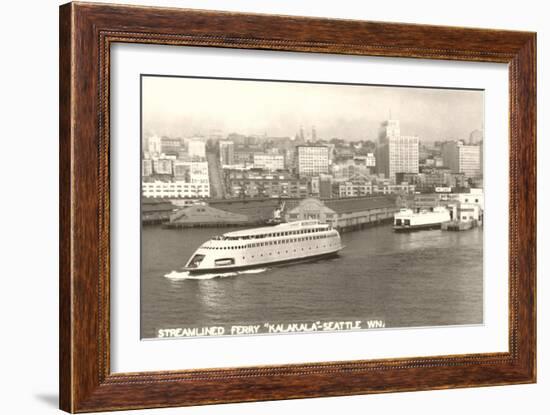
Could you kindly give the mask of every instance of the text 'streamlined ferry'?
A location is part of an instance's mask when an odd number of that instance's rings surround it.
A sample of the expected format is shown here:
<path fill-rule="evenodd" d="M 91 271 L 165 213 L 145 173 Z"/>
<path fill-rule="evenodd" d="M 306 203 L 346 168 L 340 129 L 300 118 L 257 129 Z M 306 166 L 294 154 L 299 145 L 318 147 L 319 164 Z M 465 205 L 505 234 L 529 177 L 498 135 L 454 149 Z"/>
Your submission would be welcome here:
<path fill-rule="evenodd" d="M 327 224 L 323 224 L 316 220 L 305 220 L 258 228 L 229 232 L 203 243 L 193 254 L 186 265 L 185 270 L 192 274 L 232 271 L 267 265 L 314 259 L 329 256 L 336 255 L 342 248 L 339 232 Z"/>
<path fill-rule="evenodd" d="M 394 225 L 393 227 L 394 231 L 409 231 L 423 229 L 429 229 L 440 228 L 442 223 L 450 221 L 451 219 L 449 210 L 443 207 L 438 206 L 430 210 L 422 210 L 419 212 L 415 212 L 410 209 L 401 209 L 398 213 L 394 215 Z"/>

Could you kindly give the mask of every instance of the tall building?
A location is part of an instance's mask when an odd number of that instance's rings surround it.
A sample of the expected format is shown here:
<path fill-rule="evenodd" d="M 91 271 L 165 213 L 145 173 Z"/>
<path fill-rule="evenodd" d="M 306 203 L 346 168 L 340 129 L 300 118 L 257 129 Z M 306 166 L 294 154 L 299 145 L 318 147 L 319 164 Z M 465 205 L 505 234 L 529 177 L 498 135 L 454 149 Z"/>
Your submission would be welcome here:
<path fill-rule="evenodd" d="M 376 156 L 377 172 L 385 175 L 386 178 L 395 181 L 397 173 L 419 173 L 419 138 L 416 136 L 402 136 L 400 130 L 400 124 L 398 120 L 388 120 L 383 124 Z"/>
<path fill-rule="evenodd" d="M 327 174 L 329 167 L 329 160 L 328 147 L 324 146 L 311 146 L 301 145 L 296 147 L 296 156 L 297 168 L 299 177 L 308 177 L 317 176 L 322 173 Z"/>
<path fill-rule="evenodd" d="M 471 132 L 469 138 L 469 143 L 467 143 L 471 145 L 475 144 L 479 144 L 482 140 L 483 142 L 483 137 L 484 135 L 482 130 L 476 129 Z"/>
<path fill-rule="evenodd" d="M 209 184 L 208 162 L 204 161 L 198 162 L 194 161 L 189 163 L 190 169 L 190 182 L 196 184 Z"/>
<path fill-rule="evenodd" d="M 195 184 L 209 184 L 208 167 L 208 163 L 205 161 L 184 161 L 176 160 L 173 164 L 173 174 L 175 181 L 189 182 Z"/>
<path fill-rule="evenodd" d="M 173 160 L 171 159 L 166 159 L 162 158 L 164 159 L 155 159 L 153 160 L 153 164 L 154 172 L 157 174 L 164 174 L 171 175 L 172 173 L 172 168 Z"/>
<path fill-rule="evenodd" d="M 153 160 L 149 159 L 142 159 L 142 176 L 147 177 L 152 175 L 153 173 Z"/>
<path fill-rule="evenodd" d="M 205 150 L 205 143 L 202 141 L 194 139 L 188 141 L 188 155 L 191 157 L 204 158 L 206 157 Z"/>
<path fill-rule="evenodd" d="M 235 164 L 234 157 L 234 145 L 233 141 L 227 140 L 221 140 L 218 142 L 219 148 L 220 161 L 222 166 L 227 165 L 231 165 Z"/>
<path fill-rule="evenodd" d="M 481 146 L 477 145 L 466 145 L 461 141 L 456 141 L 452 142 L 447 142 L 443 144 L 442 149 L 443 164 L 454 173 L 463 173 L 468 178 L 472 178 L 481 176 Z"/>
<path fill-rule="evenodd" d="M 319 183 L 319 196 L 323 199 L 332 198 L 333 194 L 333 177 L 330 175 L 321 174 L 319 177 L 320 182 Z"/>
<path fill-rule="evenodd" d="M 186 161 L 176 160 L 173 164 L 173 171 L 174 179 L 177 181 L 191 182 L 191 163 Z"/>
<path fill-rule="evenodd" d="M 161 147 L 161 137 L 157 136 L 158 135 L 153 135 L 148 138 L 148 152 L 153 156 L 157 156 L 162 152 Z"/>
<path fill-rule="evenodd" d="M 283 155 L 275 154 L 254 154 L 253 157 L 254 162 L 254 167 L 274 171 L 279 170 L 283 170 L 285 164 Z"/>
<path fill-rule="evenodd" d="M 401 135 L 400 132 L 400 124 L 399 120 L 387 120 L 384 124 L 383 122 L 382 131 L 382 138 L 398 137 Z"/>
<path fill-rule="evenodd" d="M 163 136 L 160 141 L 160 149 L 162 154 L 169 155 L 177 156 L 181 148 L 181 140 L 178 138 L 174 138 Z"/>

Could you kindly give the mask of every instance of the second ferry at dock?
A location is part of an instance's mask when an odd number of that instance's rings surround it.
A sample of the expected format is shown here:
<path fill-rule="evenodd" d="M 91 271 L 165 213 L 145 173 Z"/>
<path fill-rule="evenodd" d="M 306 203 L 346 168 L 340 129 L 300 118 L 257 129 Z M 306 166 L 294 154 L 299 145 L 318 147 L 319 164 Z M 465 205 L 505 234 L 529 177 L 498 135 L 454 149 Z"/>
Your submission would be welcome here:
<path fill-rule="evenodd" d="M 323 224 L 316 220 L 305 220 L 265 227 L 229 232 L 203 243 L 193 254 L 188 261 L 184 270 L 192 274 L 199 274 L 234 271 L 270 265 L 313 260 L 319 258 L 334 256 L 343 248 L 339 232 L 327 224 Z"/>
<path fill-rule="evenodd" d="M 443 207 L 438 206 L 433 208 L 433 210 L 422 210 L 418 212 L 415 212 L 411 209 L 401 209 L 400 212 L 396 213 L 394 217 L 394 222 L 393 229 L 397 232 L 404 232 L 423 229 L 437 229 L 441 228 L 441 224 L 450 221 L 451 218 L 449 210 Z"/>

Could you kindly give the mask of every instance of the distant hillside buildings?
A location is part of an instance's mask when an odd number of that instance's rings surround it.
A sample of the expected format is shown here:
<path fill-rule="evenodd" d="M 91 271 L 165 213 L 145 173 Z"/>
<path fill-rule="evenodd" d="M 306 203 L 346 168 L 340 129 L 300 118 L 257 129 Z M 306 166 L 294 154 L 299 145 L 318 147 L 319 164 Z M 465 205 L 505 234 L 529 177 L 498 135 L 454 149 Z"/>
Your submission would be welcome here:
<path fill-rule="evenodd" d="M 154 135 L 149 137 L 142 153 L 141 171 L 142 179 L 142 195 L 147 198 L 208 198 L 210 194 L 210 188 L 208 166 L 205 158 L 206 154 L 205 142 L 197 138 L 185 140 L 179 138 L 161 137 Z"/>
<path fill-rule="evenodd" d="M 439 187 L 457 188 L 482 187 L 483 131 L 475 130 L 462 141 L 421 142 L 418 136 L 402 135 L 400 120 L 390 119 L 383 123 L 376 142 L 368 139 L 349 141 L 340 138 L 322 139 L 313 126 L 307 134 L 302 126 L 294 137 L 271 137 L 267 135 L 220 134 L 203 137 L 176 138 L 153 135 L 144 140 L 142 166 L 143 196 L 148 197 L 189 198 L 209 198 L 212 194 L 219 198 L 293 198 L 316 197 L 327 199 L 349 198 L 377 195 L 428 193 Z"/>

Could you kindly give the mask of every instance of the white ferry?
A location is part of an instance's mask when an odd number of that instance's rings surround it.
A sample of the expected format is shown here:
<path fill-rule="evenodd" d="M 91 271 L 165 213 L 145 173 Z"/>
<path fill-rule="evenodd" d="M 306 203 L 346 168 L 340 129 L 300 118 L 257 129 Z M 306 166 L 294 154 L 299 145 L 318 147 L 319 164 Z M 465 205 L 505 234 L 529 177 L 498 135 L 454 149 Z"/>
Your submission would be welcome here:
<path fill-rule="evenodd" d="M 451 219 L 449 210 L 443 207 L 438 206 L 430 210 L 423 210 L 416 212 L 410 209 L 402 209 L 394 215 L 394 225 L 393 227 L 394 231 L 409 231 L 423 229 L 431 229 L 440 228 L 442 223 L 450 221 Z"/>
<path fill-rule="evenodd" d="M 315 220 L 307 220 L 280 224 L 275 226 L 265 227 L 229 232 L 203 243 L 193 254 L 186 265 L 185 270 L 193 274 L 230 271 L 239 270 L 261 266 L 308 260 L 336 255 L 342 248 L 339 232 L 327 224 L 322 224 Z"/>

